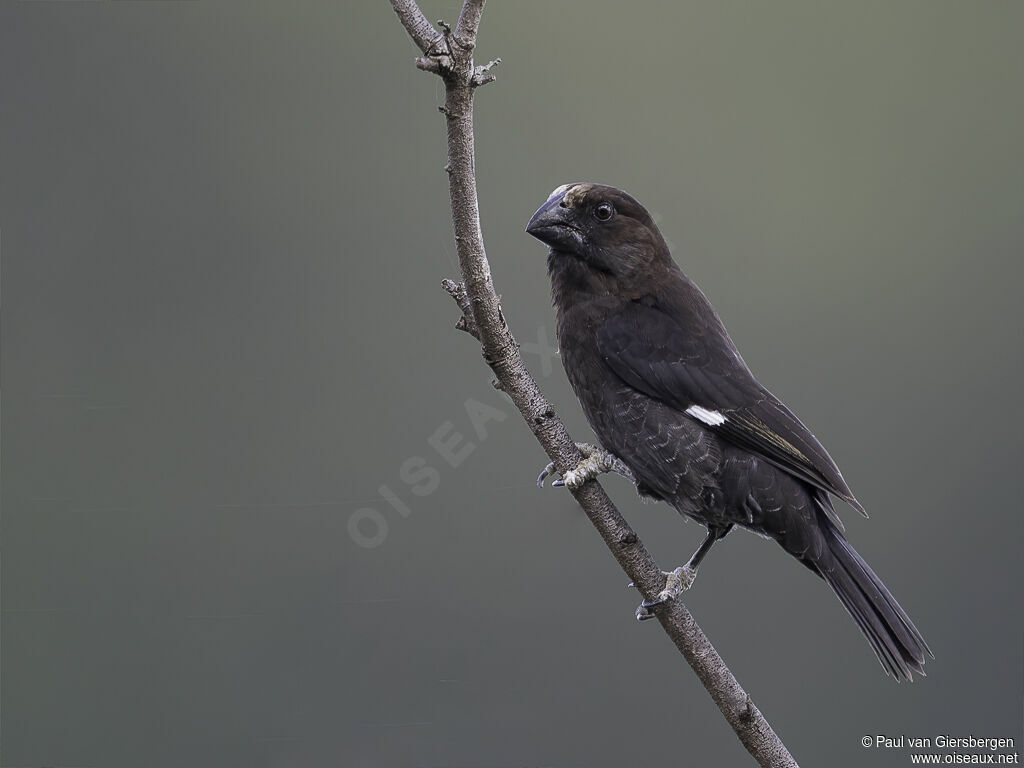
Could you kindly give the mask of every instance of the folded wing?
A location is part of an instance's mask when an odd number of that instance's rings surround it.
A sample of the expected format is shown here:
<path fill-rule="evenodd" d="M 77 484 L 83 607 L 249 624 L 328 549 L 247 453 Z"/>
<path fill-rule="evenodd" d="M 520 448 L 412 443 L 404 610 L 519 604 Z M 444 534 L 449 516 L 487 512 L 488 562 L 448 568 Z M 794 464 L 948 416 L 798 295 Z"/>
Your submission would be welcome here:
<path fill-rule="evenodd" d="M 695 327 L 688 322 L 686 333 L 675 318 L 650 297 L 631 302 L 625 310 L 605 322 L 598 332 L 599 349 L 607 365 L 629 386 L 700 421 L 712 432 L 817 488 L 839 496 L 864 515 L 864 509 L 854 497 L 832 458 L 806 426 L 781 402 L 754 378 L 720 324 Z M 708 335 L 717 335 L 725 344 L 711 344 Z M 725 350 L 715 354 L 708 350 Z"/>

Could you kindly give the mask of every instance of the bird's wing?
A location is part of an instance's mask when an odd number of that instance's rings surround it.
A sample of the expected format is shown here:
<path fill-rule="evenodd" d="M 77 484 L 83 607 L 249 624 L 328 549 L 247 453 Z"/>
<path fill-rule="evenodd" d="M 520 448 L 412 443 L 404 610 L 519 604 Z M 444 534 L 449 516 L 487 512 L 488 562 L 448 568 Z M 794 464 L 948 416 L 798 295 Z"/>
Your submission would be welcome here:
<path fill-rule="evenodd" d="M 684 329 L 674 318 L 651 301 L 633 301 L 620 313 L 607 320 L 598 331 L 598 347 L 606 363 L 626 384 L 696 419 L 724 439 L 759 456 L 792 475 L 820 489 L 840 497 L 863 514 L 863 507 L 857 502 L 832 458 L 805 425 L 780 401 L 756 381 L 720 325 Z"/>

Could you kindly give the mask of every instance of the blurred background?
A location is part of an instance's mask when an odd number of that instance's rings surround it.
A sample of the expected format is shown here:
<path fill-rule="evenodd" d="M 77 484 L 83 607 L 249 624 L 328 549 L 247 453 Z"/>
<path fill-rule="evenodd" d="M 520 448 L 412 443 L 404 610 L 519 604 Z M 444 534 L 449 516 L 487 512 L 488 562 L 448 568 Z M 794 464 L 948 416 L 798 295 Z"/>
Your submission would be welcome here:
<path fill-rule="evenodd" d="M 2 766 L 499 766 L 750 765 L 751 761 L 660 627 L 633 621 L 637 596 L 568 494 L 533 484 L 546 459 L 516 412 L 491 385 L 474 339 L 451 329 L 458 312 L 438 283 L 457 274 L 448 208 L 440 82 L 412 67 L 416 52 L 387 3 L 3 4 L 0 8 L 0 209 L 3 307 Z M 830 591 L 771 543 L 738 531 L 709 558 L 685 603 L 803 765 L 907 766 L 911 749 L 864 749 L 863 735 L 1021 737 L 1024 647 L 1021 599 L 1022 256 L 1024 252 L 1024 4 L 987 2 L 733 3 L 489 2 L 477 57 L 503 59 L 496 82 L 477 93 L 476 131 L 483 226 L 496 285 L 527 362 L 578 440 L 592 437 L 557 360 L 543 249 L 522 228 L 555 185 L 584 179 L 626 188 L 653 211 L 680 264 L 714 302 L 751 367 L 824 441 L 872 518 L 843 509 L 850 538 L 914 618 L 937 655 L 925 680 L 895 685 Z M 664 568 L 684 562 L 703 534 L 664 505 L 642 505 L 622 478 L 607 477 L 605 485 Z M 459 2 L 424 2 L 427 18 L 456 20 Z"/>

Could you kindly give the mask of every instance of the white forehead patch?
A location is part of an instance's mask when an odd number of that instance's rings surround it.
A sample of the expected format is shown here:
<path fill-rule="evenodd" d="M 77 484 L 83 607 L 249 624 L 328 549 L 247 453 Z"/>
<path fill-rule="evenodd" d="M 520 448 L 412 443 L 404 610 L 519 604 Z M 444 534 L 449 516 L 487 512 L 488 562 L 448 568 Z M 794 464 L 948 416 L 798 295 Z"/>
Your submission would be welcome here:
<path fill-rule="evenodd" d="M 569 189 L 574 185 L 570 183 L 568 184 L 564 184 L 558 187 L 551 193 L 547 199 L 548 201 L 565 193 Z"/>

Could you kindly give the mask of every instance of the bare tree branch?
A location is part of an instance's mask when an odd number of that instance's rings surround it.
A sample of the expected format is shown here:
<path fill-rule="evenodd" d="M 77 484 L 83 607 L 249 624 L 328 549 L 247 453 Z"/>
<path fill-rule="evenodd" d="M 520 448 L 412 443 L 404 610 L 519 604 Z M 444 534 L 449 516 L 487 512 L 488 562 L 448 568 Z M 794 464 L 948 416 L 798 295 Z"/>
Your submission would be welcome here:
<path fill-rule="evenodd" d="M 506 323 L 492 281 L 481 232 L 475 173 L 473 119 L 474 89 L 494 79 L 488 72 L 498 61 L 476 68 L 472 56 L 485 0 L 465 0 L 455 31 L 441 22 L 442 33 L 433 29 L 413 0 L 389 0 L 402 23 L 423 56 L 417 60 L 417 67 L 438 74 L 445 82 L 445 103 L 441 110 L 447 122 L 448 171 L 452 217 L 463 285 L 445 280 L 444 287 L 460 307 L 463 316 L 458 326 L 475 336 L 481 343 L 484 357 L 497 379 L 496 385 L 510 396 L 538 441 L 563 475 L 582 461 L 583 456 L 525 366 L 516 341 Z M 681 600 L 675 599 L 655 612 L 662 626 L 688 662 L 746 748 L 762 767 L 793 768 L 798 765 L 723 661 Z M 654 597 L 665 586 L 665 575 L 595 479 L 570 490 L 618 562 L 646 598 Z"/>
<path fill-rule="evenodd" d="M 409 35 L 422 53 L 427 54 L 439 44 L 441 37 L 426 18 L 414 0 L 392 0 L 392 6 Z"/>
<path fill-rule="evenodd" d="M 472 51 L 475 45 L 485 0 L 465 0 L 460 15 L 456 30 L 456 38 L 466 51 Z"/>

